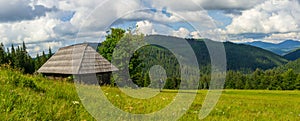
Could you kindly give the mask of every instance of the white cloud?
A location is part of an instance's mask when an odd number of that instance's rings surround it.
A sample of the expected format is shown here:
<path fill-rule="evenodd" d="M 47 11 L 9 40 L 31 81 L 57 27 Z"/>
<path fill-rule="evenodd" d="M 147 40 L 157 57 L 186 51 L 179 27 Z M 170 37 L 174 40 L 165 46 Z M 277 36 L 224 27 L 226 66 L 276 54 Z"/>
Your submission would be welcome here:
<path fill-rule="evenodd" d="M 190 37 L 190 31 L 188 29 L 184 28 L 180 27 L 182 28 L 180 28 L 176 31 L 175 29 L 172 33 L 172 35 L 176 37 L 186 38 Z"/>
<path fill-rule="evenodd" d="M 288 32 L 299 31 L 300 29 L 300 6 L 297 0 L 281 0 L 275 4 L 271 1 L 267 1 L 251 9 L 243 11 L 241 15 L 237 17 L 233 18 L 232 24 L 226 27 L 228 33 L 232 34 L 245 33 L 268 33 L 281 32 L 279 33 Z"/>
<path fill-rule="evenodd" d="M 243 10 L 241 16 L 234 16 L 232 24 L 227 27 L 227 32 L 231 33 L 254 32 L 288 32 L 285 34 L 274 34 L 265 40 L 275 40 L 279 38 L 299 38 L 299 33 L 290 33 L 290 31 L 299 31 L 300 13 L 300 6 L 294 1 L 290 1 L 279 3 L 277 7 L 272 6 L 271 2 L 265 2 L 261 0 L 245 1 L 247 0 L 194 0 L 182 1 L 178 0 L 170 2 L 165 0 L 155 1 L 149 1 L 145 4 L 139 0 L 106 0 L 32 0 L 28 1 L 18 0 L 0 1 L 0 6 L 3 10 L 0 13 L 0 19 L 3 19 L 0 25 L 0 35 L 1 41 L 8 47 L 13 43 L 21 44 L 24 40 L 28 45 L 29 51 L 34 55 L 39 51 L 43 50 L 47 51 L 49 46 L 56 50 L 60 47 L 80 42 L 99 42 L 106 35 L 105 30 L 109 29 L 110 25 L 116 20 L 122 17 L 120 20 L 138 21 L 139 31 L 146 34 L 154 34 L 171 35 L 179 37 L 192 37 L 196 38 L 207 37 L 216 40 L 225 40 L 216 33 L 226 34 L 223 30 L 217 29 L 214 24 L 215 22 L 209 15 L 196 4 L 193 1 L 199 4 L 206 9 L 236 9 Z M 20 15 L 24 15 L 22 19 L 2 18 L 7 11 L 14 11 Z M 185 26 L 176 25 L 179 21 L 195 25 L 194 28 L 200 28 L 200 31 L 190 30 Z M 143 11 L 135 12 L 131 10 L 138 10 L 149 5 L 159 11 Z M 29 11 L 36 11 L 41 10 L 32 16 Z M 11 22 L 3 23 L 4 19 Z M 34 6 L 39 6 L 42 8 L 36 9 Z M 12 7 L 7 3 L 14 3 Z M 169 25 L 175 25 L 177 26 L 173 28 Z M 66 20 L 62 20 L 63 17 L 67 17 Z M 17 11 L 24 11 L 24 14 Z M 51 10 L 55 8 L 57 10 Z M 160 11 L 162 8 L 164 11 Z"/>
<path fill-rule="evenodd" d="M 157 10 L 159 11 L 154 12 L 149 10 L 144 10 L 146 11 L 135 11 L 121 18 L 123 19 L 120 20 L 127 21 L 134 21 L 139 20 L 137 21 L 149 20 L 158 23 L 166 25 L 170 25 L 175 24 L 179 22 L 183 23 L 187 23 L 193 25 L 194 28 L 197 28 L 203 30 L 209 30 L 214 29 L 216 28 L 215 23 L 215 21 L 208 15 L 206 11 L 163 11 L 168 13 L 162 13 L 164 12 Z"/>
<path fill-rule="evenodd" d="M 281 42 L 289 39 L 294 40 L 300 40 L 300 32 L 292 32 L 288 33 L 282 33 L 272 34 L 269 36 L 263 39 L 264 41 L 269 42 L 275 43 L 279 43 Z"/>
<path fill-rule="evenodd" d="M 83 0 L 79 0 L 82 1 L 77 4 L 74 3 L 79 6 L 83 5 L 85 7 L 79 7 L 78 9 L 74 8 L 77 10 L 74 16 L 71 20 L 71 23 L 76 26 L 81 28 L 82 31 L 88 31 L 93 30 L 91 31 L 100 30 L 106 31 L 103 29 L 106 29 L 115 21 L 121 17 L 125 15 L 124 14 L 129 12 L 133 10 L 139 9 L 141 8 L 139 0 L 113 0 L 115 1 L 107 0 L 109 1 L 102 3 L 104 4 L 97 3 L 91 4 L 87 2 L 83 2 Z"/>
<path fill-rule="evenodd" d="M 146 20 L 147 21 L 141 21 L 137 22 L 136 26 L 137 24 L 138 28 L 137 32 L 139 33 L 142 33 L 147 35 L 152 34 L 156 34 L 155 29 L 154 31 L 154 27 L 152 23 Z"/>
<path fill-rule="evenodd" d="M 187 28 L 181 27 L 177 30 L 174 30 L 174 29 L 164 25 L 158 23 L 154 23 L 147 20 L 143 21 L 138 21 L 136 25 L 138 26 L 138 32 L 141 33 L 148 35 L 158 34 L 162 35 L 166 35 L 178 37 L 183 38 L 192 38 L 190 37 L 197 38 L 201 38 L 199 32 L 195 31 L 190 32 Z"/>
<path fill-rule="evenodd" d="M 47 40 L 51 38 L 55 38 L 56 35 L 54 34 L 53 27 L 55 27 L 60 22 L 59 20 L 51 19 L 44 17 L 42 17 L 42 18 L 30 21 L 23 21 L 15 23 L 6 23 L 0 24 L 0 30 L 3 30 L 0 32 L 0 36 L 9 40 L 14 43 L 22 43 L 22 41 L 29 42 L 35 42 L 40 41 Z"/>
<path fill-rule="evenodd" d="M 73 36 L 78 32 L 78 28 L 74 27 L 70 22 L 61 22 L 57 24 L 56 25 L 54 28 L 53 26 L 53 30 L 57 36 L 66 36 L 68 35 Z"/>
<path fill-rule="evenodd" d="M 21 8 L 24 8 L 31 10 L 31 6 L 44 6 L 48 8 L 56 8 L 60 11 L 49 11 L 45 12 L 43 16 L 35 17 L 30 20 L 25 18 L 26 19 L 18 21 L 10 22 L 0 23 L 0 34 L 1 42 L 5 44 L 6 47 L 10 47 L 11 44 L 15 44 L 17 45 L 23 42 L 27 43 L 29 54 L 35 55 L 39 50 L 40 52 L 43 50 L 47 51 L 48 47 L 52 47 L 55 51 L 59 48 L 67 45 L 74 44 L 77 37 L 76 35 L 82 22 L 79 20 L 84 20 L 84 16 L 75 18 L 68 15 L 72 15 L 72 11 L 78 14 L 87 15 L 98 5 L 99 1 L 94 1 L 94 2 L 82 0 L 72 1 L 57 1 L 52 2 L 52 0 L 40 0 L 28 1 L 15 0 L 8 2 L 0 1 L 0 3 L 4 2 L 0 6 L 7 6 L 1 8 L 6 9 L 0 12 L 0 17 L 3 11 L 15 11 L 20 14 Z M 103 36 L 105 32 L 98 30 L 92 30 L 88 31 L 83 31 L 78 37 L 77 42 L 90 41 L 99 41 L 99 36 Z M 74 21 L 79 21 L 72 23 L 68 21 L 62 21 L 61 18 L 65 16 L 68 17 Z M 97 25 L 92 22 L 89 26 L 93 26 L 97 27 Z M 14 7 L 8 8 L 10 3 L 13 3 Z M 31 12 L 23 11 L 27 14 L 32 14 Z M 102 18 L 95 16 L 101 22 Z M 108 17 L 109 15 L 109 11 L 105 11 Z M 32 11 L 34 11 L 34 7 L 32 7 Z M 19 8 L 16 6 L 22 6 Z M 61 11 L 65 9 L 67 11 Z M 86 9 L 88 11 L 83 11 Z M 9 19 L 8 17 L 4 19 Z M 1 19 L 5 18 L 0 18 Z"/>
<path fill-rule="evenodd" d="M 173 23 L 178 22 L 183 20 L 178 17 L 174 16 L 175 15 L 167 16 L 168 15 L 161 13 L 163 12 L 152 12 L 148 10 L 144 10 L 146 11 L 134 11 L 123 17 L 122 18 L 122 19 L 129 20 L 150 20 L 159 22 L 164 23 Z"/>
<path fill-rule="evenodd" d="M 200 32 L 194 31 L 190 33 L 191 37 L 197 39 L 201 38 L 200 34 L 198 33 Z"/>
<path fill-rule="evenodd" d="M 231 39 L 230 42 L 238 43 L 242 43 L 251 42 L 258 41 L 251 38 L 243 38 L 241 39 Z"/>
<path fill-rule="evenodd" d="M 48 53 L 48 50 L 50 46 L 53 53 L 53 50 L 56 50 L 65 45 L 64 44 L 64 43 L 60 41 L 57 42 L 51 42 L 39 43 L 37 47 L 35 44 L 27 44 L 27 46 L 28 50 L 33 57 L 37 56 L 35 55 L 37 54 L 41 55 L 43 50 L 46 53 Z"/>
<path fill-rule="evenodd" d="M 251 8 L 256 5 L 265 1 L 266 0 L 250 0 L 252 1 L 246 0 L 173 0 L 172 2 L 165 0 L 160 0 L 158 1 L 154 0 L 152 1 L 151 2 L 152 6 L 156 8 L 160 8 L 161 9 L 166 7 L 167 8 L 176 11 L 197 11 L 201 10 L 201 7 L 205 9 L 228 9 L 247 9 Z"/>

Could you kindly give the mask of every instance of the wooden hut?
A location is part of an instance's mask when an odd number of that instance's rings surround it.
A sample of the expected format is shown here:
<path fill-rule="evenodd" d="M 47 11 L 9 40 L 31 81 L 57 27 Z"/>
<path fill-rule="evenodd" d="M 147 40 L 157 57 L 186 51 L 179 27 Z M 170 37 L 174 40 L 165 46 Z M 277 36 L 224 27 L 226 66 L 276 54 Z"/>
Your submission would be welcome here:
<path fill-rule="evenodd" d="M 61 48 L 42 66 L 37 72 L 45 75 L 50 78 L 65 78 L 70 76 L 74 76 L 76 81 L 78 81 L 82 83 L 89 83 L 96 84 L 94 83 L 105 84 L 109 84 L 110 80 L 111 72 L 119 70 L 114 66 L 107 60 L 103 57 L 96 51 L 95 46 L 93 48 L 92 44 L 84 43 L 82 44 L 78 44 L 65 47 Z M 97 82 L 95 82 L 95 77 L 97 80 Z"/>

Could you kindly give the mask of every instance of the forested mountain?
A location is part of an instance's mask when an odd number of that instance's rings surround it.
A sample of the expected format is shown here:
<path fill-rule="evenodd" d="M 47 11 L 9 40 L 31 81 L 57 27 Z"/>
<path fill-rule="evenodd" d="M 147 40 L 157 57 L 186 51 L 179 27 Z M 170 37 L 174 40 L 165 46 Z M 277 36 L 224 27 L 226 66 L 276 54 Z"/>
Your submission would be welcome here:
<path fill-rule="evenodd" d="M 285 59 L 293 61 L 299 59 L 300 57 L 300 49 L 297 50 L 292 52 L 285 55 L 284 56 Z"/>
<path fill-rule="evenodd" d="M 172 52 L 162 46 L 152 45 L 145 46 L 137 50 L 129 62 L 129 68 L 130 77 L 134 83 L 141 87 L 152 85 L 157 80 L 150 80 L 149 71 L 152 66 L 159 65 L 165 69 L 167 76 L 166 83 L 164 88 L 173 89 L 178 89 L 181 82 L 180 77 L 180 66 L 176 58 L 185 59 L 192 54 L 187 52 L 185 47 L 183 45 L 177 44 L 175 40 L 186 41 L 190 44 L 196 55 L 199 63 L 201 77 L 199 81 L 199 89 L 208 89 L 211 77 L 210 72 L 210 59 L 205 42 L 216 43 L 210 40 L 206 40 L 184 39 L 175 37 L 156 35 L 147 36 L 143 37 L 143 35 L 135 35 L 128 33 L 120 29 L 112 29 L 112 33 L 107 36 L 107 40 L 103 42 L 99 48 L 99 52 L 106 58 L 111 59 L 113 50 L 118 42 L 121 40 L 122 36 L 127 40 L 139 41 L 150 40 L 162 42 L 164 44 L 168 44 L 172 48 L 183 50 L 182 52 L 176 54 L 177 58 Z M 279 66 L 281 66 L 287 62 L 287 60 L 278 55 L 266 50 L 248 45 L 231 43 L 232 42 L 225 42 L 224 44 L 227 56 L 227 60 L 228 70 L 226 78 L 225 89 L 280 89 L 285 90 L 300 89 L 300 74 L 294 73 L 293 69 L 284 70 L 283 72 L 279 72 L 278 69 L 270 69 Z M 121 54 L 121 56 L 126 56 L 126 54 Z M 189 84 L 194 84 L 194 82 L 190 82 Z M 126 47 L 122 48 L 126 50 Z"/>
<path fill-rule="evenodd" d="M 263 70 L 268 69 L 285 64 L 287 60 L 278 55 L 260 48 L 242 44 L 237 44 L 229 42 L 224 42 L 225 52 L 226 50 L 227 64 L 228 70 L 237 70 L 248 71 L 252 71 L 258 68 L 263 69 Z M 212 41 L 210 40 L 204 40 L 186 39 L 193 49 L 197 57 L 199 65 L 203 67 L 203 66 L 211 64 L 210 63 L 210 58 L 205 41 Z M 181 39 L 175 37 L 156 35 L 150 35 L 152 36 L 147 36 L 144 38 L 149 39 L 156 39 L 160 41 L 172 41 L 172 39 Z M 188 55 L 188 53 L 181 53 L 183 57 Z M 185 49 L 180 47 L 182 46 L 181 45 L 176 45 L 177 48 Z"/>
<path fill-rule="evenodd" d="M 253 42 L 245 43 L 244 44 L 250 45 L 262 48 L 273 52 L 279 55 L 284 55 L 293 51 L 298 48 L 300 48 L 300 43 L 299 41 L 291 40 L 287 40 L 283 42 L 277 44 L 264 42 L 258 41 Z"/>

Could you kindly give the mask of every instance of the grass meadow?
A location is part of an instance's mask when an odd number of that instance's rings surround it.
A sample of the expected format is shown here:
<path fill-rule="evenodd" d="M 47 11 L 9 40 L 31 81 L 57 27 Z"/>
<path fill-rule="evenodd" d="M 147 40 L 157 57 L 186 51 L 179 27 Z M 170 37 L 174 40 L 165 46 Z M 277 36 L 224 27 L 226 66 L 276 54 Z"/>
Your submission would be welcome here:
<path fill-rule="evenodd" d="M 21 74 L 19 71 L 1 68 L 0 71 L 0 120 L 96 120 L 84 107 L 77 93 L 74 83 L 60 80 L 49 80 L 41 76 L 25 75 Z M 244 121 L 251 120 L 265 120 L 270 121 L 279 120 L 300 121 L 300 91 L 280 91 L 258 90 L 224 90 L 216 106 L 208 116 L 203 120 L 236 120 Z M 118 88 L 105 86 L 107 87 L 101 87 L 104 92 L 103 93 L 112 104 L 126 112 L 137 114 L 148 114 L 162 109 L 173 101 L 177 94 L 177 90 L 165 90 L 154 97 L 147 99 L 136 99 L 128 96 L 121 92 Z M 207 90 L 199 90 L 194 101 L 190 107 L 186 112 L 179 120 L 183 121 L 192 120 L 198 120 L 198 113 L 202 106 L 202 103 L 207 93 Z M 88 86 L 88 88 L 100 88 L 95 86 Z"/>

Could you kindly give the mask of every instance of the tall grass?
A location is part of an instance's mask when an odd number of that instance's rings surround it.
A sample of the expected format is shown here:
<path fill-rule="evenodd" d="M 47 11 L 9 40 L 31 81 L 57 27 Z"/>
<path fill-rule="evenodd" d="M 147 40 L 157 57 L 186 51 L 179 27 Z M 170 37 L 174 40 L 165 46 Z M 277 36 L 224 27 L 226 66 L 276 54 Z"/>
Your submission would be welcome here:
<path fill-rule="evenodd" d="M 0 120 L 94 120 L 84 108 L 81 104 L 74 104 L 73 101 L 80 101 L 77 95 L 76 90 L 73 84 L 63 81 L 49 80 L 41 76 L 24 75 L 20 72 L 6 67 L 1 67 L 0 72 L 0 85 L 1 83 L 0 92 Z"/>
<path fill-rule="evenodd" d="M 63 80 L 50 80 L 38 75 L 25 75 L 18 71 L 5 67 L 1 67 L 0 72 L 0 120 L 81 120 L 95 120 L 85 109 L 78 96 L 74 84 Z M 254 90 L 224 90 L 222 95 L 217 105 L 205 120 L 277 120 L 285 120 L 296 121 L 300 120 L 300 91 L 276 91 Z M 110 87 L 101 87 L 109 101 L 117 107 L 127 112 L 138 114 L 145 114 L 154 112 L 164 108 L 166 106 L 173 101 L 177 93 L 175 90 L 166 90 L 154 97 L 149 99 L 136 99 L 128 96 L 121 92 L 118 88 Z M 193 103 L 183 116 L 179 120 L 185 121 L 188 120 L 198 120 L 198 113 L 202 106 L 202 103 L 207 93 L 207 90 L 199 90 Z M 88 88 L 97 88 L 92 86 Z"/>

